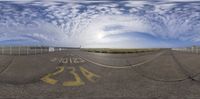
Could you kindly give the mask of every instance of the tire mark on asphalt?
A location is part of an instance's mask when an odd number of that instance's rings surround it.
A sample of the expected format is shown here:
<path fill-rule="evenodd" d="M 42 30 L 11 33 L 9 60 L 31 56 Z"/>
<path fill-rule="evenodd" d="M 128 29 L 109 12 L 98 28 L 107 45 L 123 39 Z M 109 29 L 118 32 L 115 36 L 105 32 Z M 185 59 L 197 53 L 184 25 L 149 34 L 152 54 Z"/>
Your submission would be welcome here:
<path fill-rule="evenodd" d="M 140 71 L 135 70 L 135 72 L 139 74 L 141 76 L 145 78 L 153 81 L 164 82 L 180 82 L 188 79 L 188 77 L 183 78 L 181 79 L 167 80 L 162 79 L 158 79 L 151 77 L 139 72 Z"/>
<path fill-rule="evenodd" d="M 192 74 L 183 67 L 186 67 L 182 65 L 175 56 L 171 50 L 171 54 L 174 60 L 177 64 L 181 70 L 187 77 L 187 78 L 193 80 L 191 81 L 196 81 L 200 82 L 199 80 L 194 79 L 194 77 L 198 76 L 200 73 L 200 72 L 192 75 Z"/>
<path fill-rule="evenodd" d="M 191 78 L 191 75 L 184 67 L 178 60 L 174 55 L 172 52 L 173 51 L 170 51 L 170 55 L 171 55 L 174 61 L 177 65 L 178 66 L 180 71 L 185 75 L 189 77 L 187 78 Z"/>
<path fill-rule="evenodd" d="M 149 79 L 150 80 L 162 82 L 180 82 L 185 80 L 190 79 L 193 81 L 197 81 L 200 82 L 199 80 L 194 79 L 194 77 L 195 77 L 199 74 L 200 74 L 200 73 L 198 73 L 197 73 L 192 76 L 190 73 L 191 72 L 189 72 L 185 69 L 184 68 L 184 67 L 178 60 L 172 52 L 173 51 L 170 51 L 170 55 L 171 55 L 174 61 L 178 66 L 184 75 L 188 76 L 187 77 L 180 79 L 170 80 L 158 79 L 151 77 L 139 72 L 140 71 L 135 70 L 138 74 L 145 78 Z"/>
<path fill-rule="evenodd" d="M 37 83 L 42 80 L 39 79 L 41 78 L 45 75 L 47 74 L 43 74 L 41 75 L 37 76 L 39 77 L 34 77 L 30 80 L 28 81 L 20 82 L 16 81 L 18 82 L 14 81 L 8 81 L 0 80 L 0 83 L 4 84 L 4 83 L 8 84 L 17 85 L 25 85 Z M 7 69 L 11 68 L 10 65 L 10 64 L 14 63 L 13 62 L 16 58 L 17 57 L 19 56 L 13 56 L 11 60 L 10 60 L 6 66 L 6 68 L 3 68 L 5 69 L 1 71 L 0 74 L 0 75 L 6 71 Z M 50 71 L 51 72 L 55 72 L 56 70 L 57 69 Z"/>
<path fill-rule="evenodd" d="M 3 73 L 7 68 L 8 70 L 9 65 L 14 61 L 15 57 L 14 55 L 11 60 L 6 64 L 3 66 L 5 68 L 1 70 L 0 73 L 0 74 Z"/>
<path fill-rule="evenodd" d="M 90 63 L 95 64 L 97 66 L 106 68 L 119 69 L 125 69 L 134 67 L 142 65 L 152 61 L 158 57 L 166 52 L 167 51 L 163 51 L 159 53 L 152 58 L 143 62 L 135 64 L 129 65 L 120 66 L 112 65 L 107 65 L 99 63 L 93 61 L 83 57 L 79 55 L 76 55 L 79 57 L 85 60 Z"/>
<path fill-rule="evenodd" d="M 164 82 L 180 82 L 188 79 L 188 76 L 184 78 L 171 80 L 157 79 L 150 76 L 148 76 L 143 73 L 142 73 L 136 69 L 135 70 L 136 74 L 137 73 L 141 76 L 145 78 L 153 81 Z"/>

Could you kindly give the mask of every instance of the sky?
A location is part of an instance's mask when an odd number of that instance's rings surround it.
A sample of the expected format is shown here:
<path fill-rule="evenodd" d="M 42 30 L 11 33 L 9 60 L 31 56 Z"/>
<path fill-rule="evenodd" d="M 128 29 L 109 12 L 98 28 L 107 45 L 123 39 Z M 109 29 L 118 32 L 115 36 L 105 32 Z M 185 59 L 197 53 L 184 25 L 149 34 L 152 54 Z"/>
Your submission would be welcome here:
<path fill-rule="evenodd" d="M 175 47 L 185 47 L 195 45 L 200 45 L 200 0 L 139 0 L 135 1 L 131 0 L 66 0 L 6 0 L 4 1 L 0 0 L 0 46 L 51 46 L 74 47 L 105 48 L 157 48 L 164 47 L 162 48 Z"/>

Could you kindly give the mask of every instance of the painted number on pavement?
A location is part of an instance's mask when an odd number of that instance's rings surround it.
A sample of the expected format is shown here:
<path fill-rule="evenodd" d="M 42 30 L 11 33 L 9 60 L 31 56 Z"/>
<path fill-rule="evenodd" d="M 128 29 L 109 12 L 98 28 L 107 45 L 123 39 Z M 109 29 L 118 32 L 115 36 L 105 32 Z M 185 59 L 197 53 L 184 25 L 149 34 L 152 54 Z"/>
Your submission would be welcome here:
<path fill-rule="evenodd" d="M 69 70 L 69 72 L 74 78 L 74 80 L 70 81 L 65 81 L 61 84 L 64 86 L 78 86 L 85 85 L 85 83 L 81 78 L 77 72 L 75 67 L 67 67 L 67 70 Z M 55 84 L 59 81 L 55 79 L 52 78 L 59 74 L 63 72 L 65 68 L 64 66 L 61 66 L 56 69 L 58 70 L 53 73 L 50 73 L 40 79 L 43 81 L 43 82 L 54 85 Z M 90 71 L 80 66 L 79 69 L 83 76 L 89 81 L 94 83 L 95 81 L 95 79 L 100 78 L 100 76 L 94 73 L 93 73 Z"/>

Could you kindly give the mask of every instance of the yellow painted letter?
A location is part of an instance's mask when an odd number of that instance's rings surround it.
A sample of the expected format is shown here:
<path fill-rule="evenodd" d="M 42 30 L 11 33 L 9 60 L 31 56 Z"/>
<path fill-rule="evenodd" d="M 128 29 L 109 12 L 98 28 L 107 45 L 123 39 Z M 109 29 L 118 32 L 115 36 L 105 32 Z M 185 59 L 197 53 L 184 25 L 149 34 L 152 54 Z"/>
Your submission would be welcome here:
<path fill-rule="evenodd" d="M 89 81 L 94 82 L 96 81 L 93 79 L 94 77 L 98 78 L 101 77 L 93 73 L 82 67 L 80 67 L 80 70 L 82 73 Z"/>
<path fill-rule="evenodd" d="M 67 81 L 63 83 L 63 86 L 80 86 L 85 84 L 81 79 L 79 75 L 75 72 L 75 68 L 73 67 L 69 67 L 67 68 L 71 70 L 70 73 L 71 74 L 75 77 L 75 81 Z"/>
<path fill-rule="evenodd" d="M 51 77 L 56 75 L 64 71 L 64 67 L 63 66 L 61 67 L 57 67 L 58 70 L 56 72 L 47 74 L 47 75 L 41 78 L 41 80 L 45 82 L 53 85 L 57 83 L 58 81 L 54 79 L 50 78 Z"/>

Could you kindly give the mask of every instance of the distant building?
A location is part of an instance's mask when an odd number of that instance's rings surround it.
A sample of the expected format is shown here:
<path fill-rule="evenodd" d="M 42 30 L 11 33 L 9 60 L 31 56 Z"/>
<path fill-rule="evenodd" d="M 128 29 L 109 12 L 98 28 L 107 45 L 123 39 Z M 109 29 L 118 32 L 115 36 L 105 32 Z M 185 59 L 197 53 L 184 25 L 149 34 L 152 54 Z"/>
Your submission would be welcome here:
<path fill-rule="evenodd" d="M 49 52 L 54 52 L 55 51 L 54 47 L 49 47 Z"/>
<path fill-rule="evenodd" d="M 59 48 L 59 51 L 62 51 L 62 48 Z"/>

